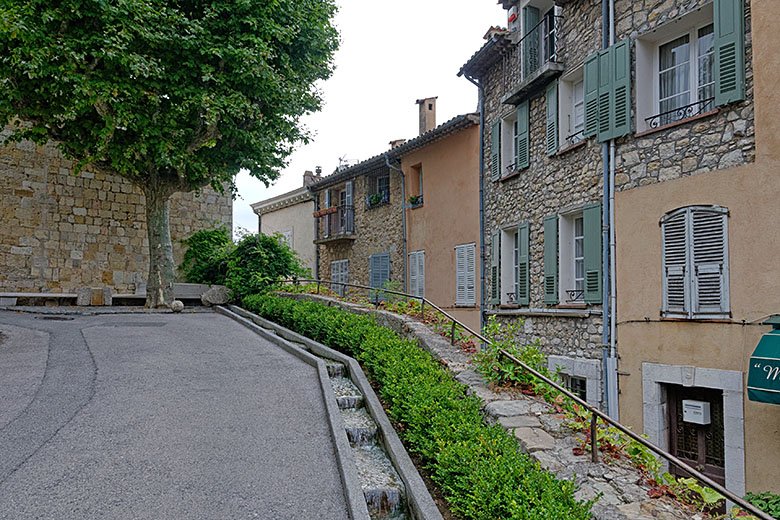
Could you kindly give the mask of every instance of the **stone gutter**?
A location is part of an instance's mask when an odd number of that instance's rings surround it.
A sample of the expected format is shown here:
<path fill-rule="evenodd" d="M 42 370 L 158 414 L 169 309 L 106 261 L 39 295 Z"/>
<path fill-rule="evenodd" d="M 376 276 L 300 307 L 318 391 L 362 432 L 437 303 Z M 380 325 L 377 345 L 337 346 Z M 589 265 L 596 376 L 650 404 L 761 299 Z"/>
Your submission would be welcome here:
<path fill-rule="evenodd" d="M 316 301 L 331 306 L 336 306 L 356 314 L 375 316 L 379 324 L 394 331 L 404 338 L 415 340 L 421 348 L 431 353 L 441 364 L 449 369 L 457 380 L 468 387 L 468 392 L 482 399 L 486 422 L 499 424 L 518 440 L 519 448 L 560 479 L 573 480 L 579 488 L 574 497 L 583 501 L 598 498 L 592 509 L 593 517 L 598 520 L 691 520 L 704 519 L 703 515 L 668 497 L 652 498 L 648 495 L 650 486 L 644 482 L 641 472 L 624 457 L 617 461 L 590 463 L 590 452 L 579 456 L 573 454 L 572 449 L 584 445 L 585 435 L 568 428 L 565 419 L 543 400 L 521 394 L 498 393 L 487 387 L 481 375 L 471 369 L 471 357 L 415 318 L 340 300 L 328 296 L 279 292 L 274 294 L 291 299 Z"/>

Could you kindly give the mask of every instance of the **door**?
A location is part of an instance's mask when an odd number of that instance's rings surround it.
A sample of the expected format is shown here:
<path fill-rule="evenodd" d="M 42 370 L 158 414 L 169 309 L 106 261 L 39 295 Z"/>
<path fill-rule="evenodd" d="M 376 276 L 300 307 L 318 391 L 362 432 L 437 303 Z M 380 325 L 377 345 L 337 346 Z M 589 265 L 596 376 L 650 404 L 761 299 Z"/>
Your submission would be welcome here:
<path fill-rule="evenodd" d="M 725 486 L 725 461 L 723 399 L 722 390 L 694 387 L 685 387 L 677 385 L 667 385 L 667 393 L 670 433 L 669 446 L 672 454 L 719 483 Z M 685 399 L 710 402 L 710 423 L 706 426 L 683 421 L 683 406 L 681 402 Z M 690 475 L 670 463 L 670 472 L 675 475 L 686 477 Z"/>

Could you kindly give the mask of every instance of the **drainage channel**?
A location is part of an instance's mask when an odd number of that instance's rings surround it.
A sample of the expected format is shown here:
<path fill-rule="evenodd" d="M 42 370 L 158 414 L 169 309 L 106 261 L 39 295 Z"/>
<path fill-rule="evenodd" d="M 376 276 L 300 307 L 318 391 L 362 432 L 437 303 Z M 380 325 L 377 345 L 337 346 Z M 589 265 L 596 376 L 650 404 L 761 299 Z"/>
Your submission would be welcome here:
<path fill-rule="evenodd" d="M 292 342 L 298 347 L 321 359 L 325 362 L 328 374 L 344 424 L 370 517 L 374 520 L 407 520 L 404 496 L 404 485 L 381 443 L 377 425 L 364 405 L 364 397 L 359 389 L 351 380 L 348 369 L 343 363 L 315 354 L 303 343 Z"/>

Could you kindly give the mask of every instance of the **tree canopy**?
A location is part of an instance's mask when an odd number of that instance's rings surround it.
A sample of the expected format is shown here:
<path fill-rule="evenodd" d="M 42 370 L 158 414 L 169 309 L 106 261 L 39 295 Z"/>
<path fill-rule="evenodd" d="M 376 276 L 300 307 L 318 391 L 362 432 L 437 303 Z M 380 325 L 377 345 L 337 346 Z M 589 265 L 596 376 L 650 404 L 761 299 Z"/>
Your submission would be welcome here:
<path fill-rule="evenodd" d="M 0 15 L 0 125 L 12 132 L 8 140 L 28 139 L 40 144 L 54 138 L 65 157 L 75 159 L 78 171 L 85 166 L 127 178 L 145 191 L 151 252 L 168 237 L 167 200 L 173 192 L 197 189 L 209 185 L 221 190 L 241 168 L 267 183 L 276 179 L 294 145 L 309 138 L 299 122 L 300 116 L 319 109 L 322 99 L 315 83 L 330 76 L 339 37 L 331 22 L 336 9 L 333 0 L 3 0 Z M 150 254 L 150 285 L 154 285 L 156 258 Z M 172 284 L 172 256 L 170 271 L 162 274 L 163 282 Z"/>

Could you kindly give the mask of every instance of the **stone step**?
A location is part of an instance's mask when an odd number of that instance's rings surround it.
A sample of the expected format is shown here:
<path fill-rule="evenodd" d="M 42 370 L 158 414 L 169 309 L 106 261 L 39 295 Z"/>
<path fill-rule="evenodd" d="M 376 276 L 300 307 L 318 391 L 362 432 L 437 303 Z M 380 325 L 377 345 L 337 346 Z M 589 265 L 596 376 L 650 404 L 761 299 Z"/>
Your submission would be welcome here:
<path fill-rule="evenodd" d="M 337 402 L 340 409 L 360 408 L 363 403 L 363 396 L 359 390 L 350 379 L 342 377 L 332 377 L 330 381 L 337 399 Z"/>
<path fill-rule="evenodd" d="M 367 506 L 372 519 L 398 519 L 405 518 L 404 511 L 404 489 L 401 480 L 381 446 L 376 446 L 354 448 L 353 453 Z"/>
<path fill-rule="evenodd" d="M 345 377 L 347 374 L 346 366 L 342 363 L 326 359 L 325 361 L 328 374 L 330 378 L 337 377 Z"/>
<path fill-rule="evenodd" d="M 365 408 L 357 409 L 345 409 L 341 411 L 348 439 L 352 447 L 359 447 L 370 446 L 376 444 L 377 432 L 377 426 Z"/>

